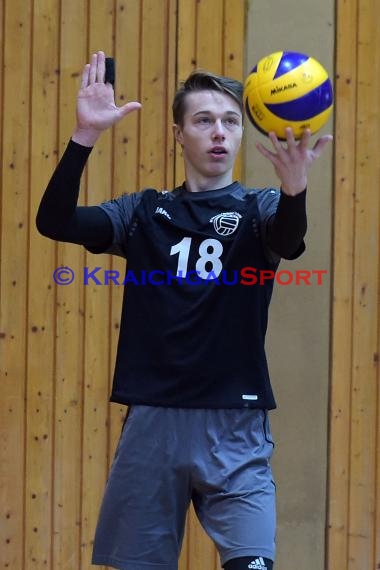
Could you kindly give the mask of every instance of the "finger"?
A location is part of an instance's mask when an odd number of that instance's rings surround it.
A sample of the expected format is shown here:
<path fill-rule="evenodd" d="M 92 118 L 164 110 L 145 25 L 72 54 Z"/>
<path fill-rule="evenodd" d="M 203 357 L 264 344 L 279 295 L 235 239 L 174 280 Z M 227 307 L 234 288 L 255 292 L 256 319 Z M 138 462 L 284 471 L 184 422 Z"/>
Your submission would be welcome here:
<path fill-rule="evenodd" d="M 278 139 L 276 133 L 273 131 L 272 131 L 268 133 L 268 135 L 269 137 L 273 146 L 279 155 L 284 155 L 285 151 L 285 150 L 281 143 Z"/>
<path fill-rule="evenodd" d="M 89 85 L 91 85 L 95 83 L 96 82 L 97 68 L 97 61 L 98 57 L 96 53 L 92 55 L 90 66 L 89 75 Z"/>
<path fill-rule="evenodd" d="M 272 161 L 276 159 L 277 157 L 277 155 L 271 151 L 259 142 L 256 142 L 255 147 L 256 145 L 257 150 L 266 158 Z"/>
<path fill-rule="evenodd" d="M 290 155 L 294 157 L 297 154 L 298 150 L 298 142 L 295 137 L 294 132 L 292 127 L 286 127 L 285 130 L 285 135 L 286 139 L 287 147 L 289 154 Z"/>
<path fill-rule="evenodd" d="M 101 83 L 104 83 L 105 79 L 105 55 L 103 51 L 99 51 L 98 53 L 97 62 L 97 81 Z"/>
<path fill-rule="evenodd" d="M 309 129 L 305 129 L 302 134 L 299 145 L 299 149 L 302 151 L 306 151 L 309 145 L 309 143 L 311 136 L 311 130 Z"/>
<path fill-rule="evenodd" d="M 319 157 L 322 152 L 326 146 L 326 145 L 330 143 L 333 139 L 332 135 L 325 135 L 320 138 L 317 141 L 312 149 L 315 156 L 315 157 Z"/>
<path fill-rule="evenodd" d="M 130 102 L 126 104 L 119 108 L 119 113 L 122 115 L 120 116 L 124 116 L 134 111 L 138 110 L 142 107 L 141 103 L 137 102 Z"/>
<path fill-rule="evenodd" d="M 286 127 L 285 130 L 285 135 L 288 147 L 291 149 L 295 149 L 297 144 L 295 139 L 294 132 L 292 127 Z"/>
<path fill-rule="evenodd" d="M 89 83 L 89 78 L 90 64 L 86 64 L 83 70 L 82 77 L 81 88 L 83 89 L 87 87 Z"/>

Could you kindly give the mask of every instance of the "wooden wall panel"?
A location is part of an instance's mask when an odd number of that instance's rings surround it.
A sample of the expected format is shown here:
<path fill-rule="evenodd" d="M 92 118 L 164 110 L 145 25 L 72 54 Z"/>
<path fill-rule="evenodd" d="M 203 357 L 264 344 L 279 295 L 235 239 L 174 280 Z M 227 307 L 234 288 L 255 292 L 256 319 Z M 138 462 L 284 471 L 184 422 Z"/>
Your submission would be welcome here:
<path fill-rule="evenodd" d="M 107 432 L 109 384 L 107 380 L 109 372 L 110 336 L 110 300 L 111 288 L 106 285 L 99 285 L 92 279 L 84 288 L 85 299 L 84 304 L 84 368 L 82 381 L 84 385 L 83 406 L 82 460 L 81 515 L 81 564 L 84 569 L 90 566 L 92 551 L 93 536 L 108 472 L 108 436 Z M 112 155 L 112 133 L 109 129 L 99 140 L 94 148 L 87 172 L 87 203 L 92 204 L 99 203 L 106 199 L 111 199 Z M 113 32 L 115 17 L 113 0 L 105 0 L 95 6 L 90 2 L 88 8 L 88 53 L 92 54 L 102 48 L 107 54 L 113 54 Z M 85 266 L 92 270 L 96 267 L 102 267 L 98 275 L 103 275 L 109 264 L 109 260 L 104 264 L 105 258 L 96 256 L 86 252 L 85 259 Z M 105 282 L 101 276 L 100 281 Z"/>
<path fill-rule="evenodd" d="M 378 95 L 380 89 L 379 66 L 372 58 L 374 53 L 380 54 L 380 43 L 377 39 L 377 20 L 380 15 L 380 7 L 372 1 L 362 0 L 358 22 L 358 44 L 357 107 L 360 118 L 357 124 L 355 209 L 354 292 L 353 320 L 354 324 L 352 396 L 351 418 L 350 483 L 350 518 L 349 533 L 350 539 L 348 552 L 349 568 L 375 567 L 375 518 L 376 476 L 377 462 L 380 458 L 377 452 L 377 419 L 379 412 L 377 408 L 378 374 L 379 292 L 378 282 L 380 265 L 380 251 L 379 242 L 380 184 L 377 152 L 380 148 L 380 136 L 377 124 L 380 110 Z M 369 191 L 373 185 L 375 180 L 375 191 Z"/>
<path fill-rule="evenodd" d="M 54 427 L 53 523 L 52 568 L 59 570 L 65 570 L 72 567 L 81 567 L 81 525 L 82 503 L 81 499 L 83 442 L 83 409 L 84 383 L 89 380 L 84 378 L 84 286 L 80 276 L 85 265 L 85 255 L 83 250 L 70 244 L 58 244 L 56 267 L 66 266 L 71 269 L 76 277 L 69 286 L 56 286 L 56 320 L 55 373 L 52 381 L 55 388 Z M 87 34 L 88 5 L 86 0 L 67 0 L 60 5 L 59 62 L 59 74 L 58 148 L 59 156 L 63 153 L 75 124 L 73 113 L 83 64 L 88 59 Z M 79 203 L 84 204 L 84 191 L 82 191 Z"/>
<path fill-rule="evenodd" d="M 125 411 L 121 406 L 107 405 L 118 334 L 122 287 L 83 286 L 83 267 L 124 270 L 122 260 L 95 257 L 74 246 L 50 242 L 35 232 L 34 217 L 42 191 L 73 130 L 76 97 L 83 65 L 93 50 L 104 48 L 117 59 L 116 101 L 141 100 L 145 108 L 104 135 L 94 151 L 83 181 L 81 202 L 93 203 L 151 184 L 168 188 L 184 179 L 180 153 L 172 141 L 170 107 L 175 85 L 197 67 L 206 67 L 242 79 L 245 4 L 243 0 L 64 0 L 5 0 L 0 4 L 1 52 L 0 100 L 1 116 L 1 313 L 0 346 L 2 385 L 0 428 L 1 549 L 0 567 L 14 570 L 88 568 L 97 510 Z M 375 568 L 380 564 L 379 445 L 380 436 L 379 345 L 379 133 L 378 129 L 380 48 L 376 25 L 380 15 L 380 7 L 375 0 L 336 0 L 337 22 L 333 312 L 332 327 L 327 569 Z M 190 512 L 179 569 L 218 568 L 217 553 Z M 53 271 L 61 265 L 72 268 L 77 279 L 68 287 L 54 285 Z"/>
<path fill-rule="evenodd" d="M 38 10 L 33 10 L 32 60 L 31 75 L 37 87 L 31 92 L 31 109 L 30 170 L 29 250 L 28 261 L 28 286 L 27 384 L 26 458 L 25 505 L 25 564 L 38 570 L 51 567 L 51 548 L 53 531 L 52 508 L 52 490 L 53 476 L 52 461 L 54 445 L 54 385 L 52 380 L 54 376 L 55 298 L 55 292 L 50 280 L 56 263 L 56 245 L 51 241 L 45 239 L 34 230 L 35 213 L 41 198 L 41 188 L 47 184 L 49 174 L 56 165 L 58 94 L 58 47 L 56 39 L 59 32 L 59 11 L 57 5 L 52 6 L 48 0 L 39 2 Z M 45 123 L 51 128 L 40 128 Z"/>
<path fill-rule="evenodd" d="M 224 7 L 225 3 L 218 0 L 202 0 L 198 3 L 197 10 L 197 23 L 196 46 L 197 54 L 196 58 L 197 66 L 204 69 L 211 69 L 216 73 L 222 73 L 224 54 L 223 29 Z"/>
<path fill-rule="evenodd" d="M 1 530 L 0 567 L 14 570 L 88 568 L 97 511 L 125 412 L 122 407 L 107 404 L 116 349 L 123 286 L 83 285 L 83 268 L 101 265 L 103 270 L 112 268 L 124 273 L 122 260 L 95 257 L 74 246 L 50 242 L 37 234 L 33 222 L 42 191 L 73 130 L 76 97 L 83 65 L 93 51 L 101 48 L 116 56 L 117 65 L 116 101 L 141 100 L 145 107 L 103 136 L 96 147 L 83 180 L 81 202 L 93 203 L 148 185 L 169 187 L 184 180 L 179 150 L 174 147 L 171 131 L 171 100 L 176 84 L 199 66 L 242 79 L 245 5 L 244 0 L 64 0 L 5 0 L 0 4 L 1 52 L 0 100 L 1 116 L 1 311 L 0 350 L 2 381 L 0 424 L 0 447 Z M 380 8 L 375 0 L 336 0 L 337 20 L 333 310 L 332 327 L 327 568 L 375 569 L 380 563 L 380 487 L 379 302 L 379 105 L 380 38 L 376 29 Z M 216 552 L 190 511 L 179 570 L 196 570 L 200 567 L 219 568 Z M 76 277 L 70 287 L 56 286 L 51 275 L 61 265 L 72 268 Z"/>
<path fill-rule="evenodd" d="M 6 32 L 3 37 L 3 67 L 5 71 L 2 94 L 2 176 L 1 247 L 1 312 L 0 359 L 2 370 L 2 399 L 4 403 L 0 416 L 1 453 L 8 457 L 7 461 L 0 460 L 1 488 L 1 526 L 3 533 L 0 551 L 0 563 L 2 567 L 22 568 L 25 561 L 24 547 L 25 541 L 25 519 L 26 413 L 25 401 L 27 392 L 26 379 L 26 339 L 29 326 L 26 317 L 28 306 L 28 274 L 27 270 L 29 250 L 28 235 L 30 164 L 28 159 L 30 130 L 30 53 L 32 5 L 30 1 L 15 0 L 3 7 L 3 28 Z M 17 37 L 17 50 L 14 43 Z"/>
<path fill-rule="evenodd" d="M 244 41 L 246 4 L 244 0 L 202 0 L 196 1 L 178 0 L 178 31 L 177 56 L 178 82 L 183 81 L 194 69 L 205 69 L 220 74 L 229 75 L 237 80 L 244 81 Z M 184 180 L 184 174 L 180 148 L 177 146 L 175 150 L 175 162 L 176 184 L 181 184 Z M 242 168 L 240 153 L 236 163 L 234 175 L 236 179 L 241 178 Z"/>
<path fill-rule="evenodd" d="M 379 546 L 379 512 L 378 475 L 380 467 L 379 430 L 379 319 L 380 293 L 379 289 L 380 249 L 379 223 L 380 205 L 380 187 L 378 157 L 380 146 L 378 123 L 380 114 L 379 79 L 380 42 L 377 30 L 380 7 L 374 0 L 358 0 L 349 3 L 337 0 L 336 116 L 335 192 L 334 215 L 334 267 L 332 333 L 331 418 L 330 428 L 328 549 L 327 556 L 328 569 L 345 568 L 352 570 L 380 567 Z"/>
<path fill-rule="evenodd" d="M 117 62 L 117 79 L 115 92 L 117 105 L 121 105 L 128 101 L 140 101 L 139 75 L 141 52 L 140 46 L 141 4 L 140 0 L 117 0 L 115 8 L 115 25 L 114 42 L 112 54 Z M 112 172 L 111 187 L 112 198 L 127 192 L 132 192 L 138 190 L 138 160 L 140 112 L 136 112 L 120 123 L 113 130 Z M 109 390 L 111 390 L 112 378 L 117 346 L 123 290 L 122 286 L 111 285 L 110 314 L 110 339 Z M 111 465 L 125 413 L 125 407 L 115 405 L 109 406 L 109 454 L 108 463 Z M 124 275 L 125 267 L 124 260 L 113 256 L 110 260 L 110 269 L 118 272 L 121 282 Z"/>
<path fill-rule="evenodd" d="M 245 26 L 244 28 L 246 6 L 244 2 L 231 2 L 225 1 L 224 6 L 223 31 L 223 60 L 222 71 L 223 75 L 229 76 L 243 81 L 244 77 L 245 61 L 244 63 L 245 42 L 242 42 L 242 36 L 245 37 Z M 240 151 L 235 164 L 234 175 L 236 180 L 241 179 L 243 171 L 242 154 Z M 238 26 L 234 23 L 237 21 L 243 22 L 243 26 Z"/>
<path fill-rule="evenodd" d="M 72 244 L 57 244 L 40 236 L 35 227 L 35 217 L 40 198 L 57 162 L 64 151 L 75 124 L 75 106 L 82 68 L 93 52 L 102 48 L 117 61 L 116 101 L 141 100 L 143 108 L 102 136 L 91 156 L 82 181 L 80 203 L 92 204 L 151 185 L 170 189 L 184 175 L 172 135 L 171 103 L 177 83 L 196 67 L 206 67 L 242 79 L 245 0 L 107 0 L 4 0 L 0 6 L 1 51 L 0 58 L 4 72 L 0 77 L 1 141 L 1 314 L 0 339 L 2 386 L 0 417 L 0 486 L 1 492 L 0 567 L 15 570 L 45 569 L 56 570 L 87 569 L 90 565 L 91 548 L 100 501 L 125 414 L 125 407 L 108 404 L 117 344 L 123 285 L 84 284 L 84 268 L 100 267 L 99 278 L 110 268 L 118 272 L 122 283 L 125 262 L 109 256 L 95 256 Z M 181 570 L 219 567 L 216 551 L 191 512 L 180 561 Z M 60 267 L 74 271 L 74 281 L 65 287 L 54 284 L 53 272 Z M 210 19 L 214 24 L 210 34 Z"/>
<path fill-rule="evenodd" d="M 352 372 L 353 312 L 352 308 L 354 263 L 354 235 L 352 230 L 354 222 L 355 162 L 351 157 L 356 145 L 356 89 L 357 49 L 355 37 L 347 33 L 347 29 L 355 30 L 358 2 L 340 3 L 336 21 L 336 37 L 337 41 L 335 98 L 342 103 L 335 106 L 335 143 L 336 147 L 335 166 L 334 243 L 334 283 L 331 362 L 330 445 L 329 480 L 330 484 L 329 499 L 329 532 L 328 569 L 333 568 L 338 559 L 343 568 L 347 567 L 349 470 L 350 429 L 350 411 Z M 346 334 L 341 334 L 342 329 Z"/>

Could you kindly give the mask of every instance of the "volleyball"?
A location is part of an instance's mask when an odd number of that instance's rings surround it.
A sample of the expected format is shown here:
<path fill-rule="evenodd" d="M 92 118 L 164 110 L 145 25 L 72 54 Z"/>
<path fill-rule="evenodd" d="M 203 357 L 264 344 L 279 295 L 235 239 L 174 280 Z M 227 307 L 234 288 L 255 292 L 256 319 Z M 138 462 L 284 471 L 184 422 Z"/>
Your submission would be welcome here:
<path fill-rule="evenodd" d="M 313 134 L 323 127 L 329 118 L 333 107 L 333 88 L 327 72 L 323 66 L 315 59 L 303 53 L 284 51 L 279 51 L 262 58 L 247 76 L 244 86 L 243 98 L 246 114 L 253 125 L 264 134 L 274 131 L 280 140 L 285 140 L 285 127 L 292 127 L 296 139 L 300 138 L 304 130 L 309 129 Z"/>

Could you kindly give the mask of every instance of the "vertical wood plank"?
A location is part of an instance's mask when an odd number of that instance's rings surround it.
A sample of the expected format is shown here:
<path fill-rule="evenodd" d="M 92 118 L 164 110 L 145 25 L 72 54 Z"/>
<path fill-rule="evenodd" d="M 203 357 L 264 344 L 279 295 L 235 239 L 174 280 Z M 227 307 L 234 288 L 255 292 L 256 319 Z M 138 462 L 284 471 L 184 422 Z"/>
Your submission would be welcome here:
<path fill-rule="evenodd" d="M 5 74 L 4 63 L 5 34 L 5 4 L 3 1 L 0 5 L 0 67 L 4 70 L 0 77 L 0 102 L 1 118 L 4 114 L 3 87 L 4 72 Z M 1 159 L 3 156 L 3 123 L 0 119 L 0 153 Z M 0 215 L 1 213 L 1 199 L 3 192 L 2 184 L 2 180 L 0 176 Z M 0 248 L 1 246 L 1 231 L 0 233 Z M 1 280 L 1 273 L 0 278 Z"/>
<path fill-rule="evenodd" d="M 245 66 L 244 55 L 244 41 L 246 6 L 245 0 L 237 0 L 231 2 L 224 0 L 223 38 L 223 55 L 222 74 L 233 78 L 244 83 L 244 70 Z M 241 180 L 242 176 L 242 151 L 240 151 L 237 157 L 234 169 L 234 180 Z"/>
<path fill-rule="evenodd" d="M 191 570 L 197 570 L 200 568 L 206 568 L 215 569 L 215 547 L 207 535 L 206 535 L 197 518 L 193 507 L 191 507 L 189 512 L 188 541 L 189 555 L 190 553 L 188 569 Z"/>
<path fill-rule="evenodd" d="M 122 105 L 129 101 L 140 101 L 141 93 L 139 81 L 141 60 L 140 39 L 141 17 L 141 2 L 137 0 L 117 0 L 116 6 L 115 41 L 114 46 L 117 76 L 115 93 L 117 105 Z M 117 124 L 114 130 L 114 148 L 113 181 L 112 191 L 114 197 L 118 196 L 123 193 L 130 193 L 139 191 L 137 172 L 138 165 L 139 125 L 141 118 L 141 110 L 127 116 L 124 120 Z"/>
<path fill-rule="evenodd" d="M 374 550 L 375 568 L 380 568 L 380 390 L 378 390 L 377 405 L 377 437 L 375 455 L 377 464 L 376 467 L 376 473 L 377 477 L 375 489 L 375 509 L 376 513 L 375 524 L 375 545 Z M 378 354 L 380 356 L 380 331 L 379 329 Z M 379 302 L 378 320 L 380 328 L 380 304 Z M 377 381 L 380 386 L 380 370 L 379 368 Z M 379 285 L 378 294 L 380 300 L 380 287 Z M 380 242 L 380 235 L 379 240 Z"/>
<path fill-rule="evenodd" d="M 177 54 L 178 81 L 183 81 L 197 66 L 196 56 L 197 38 L 197 2 L 195 1 L 178 0 L 178 14 L 177 35 L 178 39 Z"/>
<path fill-rule="evenodd" d="M 1 276 L 0 293 L 1 304 L 0 347 L 0 359 L 2 371 L 2 392 L 0 416 L 0 434 L 1 523 L 0 566 L 4 568 L 23 568 L 24 563 L 25 461 L 25 421 L 26 371 L 27 294 L 28 290 L 27 271 L 29 207 L 29 168 L 28 157 L 29 149 L 30 89 L 31 85 L 30 74 L 31 7 L 30 1 L 15 0 L 3 2 L 3 71 L 6 78 L 3 83 L 2 100 L 3 105 L 2 114 L 2 208 L 0 272 Z M 19 43 L 15 50 L 15 37 Z M 23 58 L 18 57 L 23 52 Z"/>
<path fill-rule="evenodd" d="M 177 57 L 177 68 L 176 89 L 180 85 L 197 66 L 196 56 L 197 38 L 197 1 L 178 0 Z M 177 186 L 183 183 L 185 177 L 181 146 L 177 143 L 175 146 L 175 185 Z"/>
<path fill-rule="evenodd" d="M 351 2 L 338 2 L 336 23 L 338 47 L 336 61 L 335 98 L 343 103 L 335 106 L 335 140 L 336 144 L 335 157 L 334 236 L 333 274 L 331 376 L 329 453 L 331 459 L 329 466 L 329 485 L 327 553 L 327 563 L 329 569 L 348 566 L 349 488 L 350 426 L 351 402 L 353 324 L 354 219 L 355 197 L 355 162 L 352 158 L 352 150 L 356 145 L 356 71 L 357 65 L 356 42 L 356 23 L 358 4 L 355 0 Z"/>
<path fill-rule="evenodd" d="M 245 48 L 244 36 L 245 32 L 246 4 L 244 0 L 238 0 L 231 2 L 224 0 L 223 36 L 223 51 L 222 74 L 233 77 L 238 80 L 243 81 L 245 58 L 244 52 Z"/>
<path fill-rule="evenodd" d="M 379 269 L 379 220 L 380 204 L 378 154 L 380 147 L 380 136 L 376 123 L 380 110 L 378 95 L 380 84 L 378 75 L 379 65 L 373 58 L 373 54 L 380 46 L 378 40 L 377 21 L 380 15 L 380 6 L 373 0 L 361 0 L 358 24 L 358 111 L 360 118 L 357 124 L 356 172 L 355 247 L 354 316 L 355 334 L 353 348 L 352 423 L 350 474 L 350 525 L 349 568 L 374 567 L 375 507 L 376 433 L 376 405 L 378 360 L 377 356 L 378 340 L 378 324 L 377 319 L 379 303 L 378 288 L 371 285 L 378 281 Z M 375 180 L 377 180 L 377 192 L 367 192 Z"/>
<path fill-rule="evenodd" d="M 167 7 L 167 22 L 166 26 L 167 32 L 166 46 L 164 55 L 166 68 L 165 74 L 166 78 L 166 142 L 165 146 L 167 155 L 164 188 L 169 190 L 173 188 L 175 183 L 175 143 L 172 126 L 173 125 L 172 112 L 172 103 L 176 88 L 177 79 L 176 75 L 177 39 L 177 0 L 168 0 Z"/>
<path fill-rule="evenodd" d="M 140 0 L 116 0 L 116 17 L 114 50 L 117 76 L 115 90 L 116 104 L 120 106 L 128 101 L 139 101 L 140 96 L 139 83 L 140 53 L 139 45 L 140 15 Z M 140 111 L 130 115 L 115 127 L 113 135 L 113 153 L 112 196 L 116 197 L 124 193 L 130 193 L 139 191 L 137 178 L 138 160 L 138 138 L 140 115 Z M 124 287 L 120 286 L 111 286 L 110 331 L 110 378 L 109 391 L 111 391 L 113 374 L 119 333 L 122 302 Z M 109 423 L 109 467 L 112 462 L 126 412 L 126 407 L 114 404 L 110 405 Z M 117 271 L 120 277 L 120 284 L 123 280 L 125 271 L 125 260 L 113 256 L 111 261 L 113 270 Z"/>
<path fill-rule="evenodd" d="M 83 427 L 83 391 L 84 373 L 83 356 L 84 313 L 83 282 L 84 252 L 73 244 L 58 244 L 57 266 L 68 266 L 74 271 L 75 277 L 73 283 L 65 287 L 61 286 L 57 287 L 56 377 L 54 484 L 54 503 L 53 507 L 54 525 L 53 565 L 54 570 L 68 570 L 72 568 L 81 568 L 80 555 L 82 431 Z M 58 124 L 59 128 L 59 155 L 64 151 L 75 126 L 75 107 L 81 72 L 88 56 L 87 48 L 88 8 L 87 0 L 66 0 L 60 4 L 60 79 Z M 80 196 L 80 203 L 83 203 L 83 187 Z"/>
<path fill-rule="evenodd" d="M 145 187 L 162 188 L 164 184 L 167 158 L 165 145 L 166 139 L 166 97 L 165 72 L 166 26 L 167 0 L 158 3 L 154 0 L 142 0 L 142 12 L 141 49 L 142 53 L 141 66 L 141 100 L 143 107 L 141 115 L 140 151 L 139 164 L 139 185 Z"/>
<path fill-rule="evenodd" d="M 244 64 L 244 40 L 246 5 L 244 0 L 227 1 L 203 0 L 191 2 L 184 0 L 179 0 L 178 13 L 178 82 L 183 80 L 196 68 L 205 69 L 220 74 L 230 76 L 241 81 L 243 80 Z M 182 183 L 184 179 L 184 171 L 181 150 L 177 144 L 175 152 L 176 172 L 176 185 Z M 242 156 L 239 152 L 234 171 L 234 177 L 240 180 L 242 171 Z M 212 20 L 213 25 L 209 27 Z"/>
<path fill-rule="evenodd" d="M 179 564 L 178 566 L 179 570 L 188 570 L 189 566 L 190 553 L 189 548 L 189 516 L 187 516 L 183 541 L 182 547 L 179 559 Z"/>
<path fill-rule="evenodd" d="M 52 519 L 52 462 L 54 431 L 53 427 L 54 387 L 55 288 L 52 277 L 56 262 L 55 253 L 55 243 L 39 235 L 35 226 L 35 217 L 42 194 L 56 165 L 57 125 L 57 84 L 59 21 L 58 5 L 46 0 L 41 0 L 33 13 L 32 86 L 31 108 L 32 112 L 30 162 L 31 173 L 30 192 L 31 199 L 30 218 L 28 278 L 29 287 L 28 302 L 27 414 L 26 461 L 25 562 L 27 568 L 41 569 L 51 568 Z"/>
<path fill-rule="evenodd" d="M 97 256 L 86 252 L 85 265 L 90 271 L 97 267 L 101 267 L 99 274 L 100 286 L 92 280 L 85 284 L 84 374 L 83 427 L 82 481 L 81 536 L 81 563 L 84 568 L 90 567 L 93 541 L 100 505 L 107 477 L 108 457 L 108 436 L 107 432 L 108 414 L 109 362 L 109 334 L 110 286 L 106 284 L 104 277 L 106 271 L 110 269 L 110 256 Z M 87 182 L 87 203 L 94 205 L 111 198 L 112 152 L 112 130 L 107 130 L 98 140 L 89 160 Z M 88 23 L 89 37 L 89 55 L 102 49 L 107 54 L 112 54 L 113 50 L 114 16 L 114 0 L 102 0 L 102 3 L 90 4 Z"/>
<path fill-rule="evenodd" d="M 139 43 L 140 39 L 140 15 L 141 9 L 139 0 L 116 0 L 116 14 L 114 52 L 117 76 L 115 90 L 116 104 L 120 106 L 128 101 L 139 101 L 140 97 L 139 79 L 140 59 Z M 113 135 L 112 193 L 112 197 L 116 197 L 124 193 L 138 192 L 138 139 L 140 116 L 140 111 L 130 115 L 115 126 Z M 123 285 L 115 286 L 111 285 L 110 328 L 110 351 L 109 392 L 111 391 L 113 374 L 119 333 L 123 291 Z M 110 407 L 109 420 L 109 467 L 112 462 L 121 430 L 126 411 L 125 407 L 113 403 Z M 118 272 L 122 284 L 125 271 L 125 260 L 113 256 L 111 261 L 112 269 Z"/>
<path fill-rule="evenodd" d="M 219 0 L 199 0 L 197 7 L 198 12 L 197 17 L 197 32 L 196 59 L 198 67 L 211 71 L 217 74 L 222 74 L 224 55 L 223 34 L 224 2 Z"/>

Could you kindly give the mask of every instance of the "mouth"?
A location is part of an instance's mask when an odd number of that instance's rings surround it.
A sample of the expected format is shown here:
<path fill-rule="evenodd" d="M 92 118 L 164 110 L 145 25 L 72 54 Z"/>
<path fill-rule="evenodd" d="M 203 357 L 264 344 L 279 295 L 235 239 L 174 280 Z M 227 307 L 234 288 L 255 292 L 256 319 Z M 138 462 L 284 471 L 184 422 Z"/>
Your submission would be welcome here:
<path fill-rule="evenodd" d="M 219 158 L 227 155 L 227 150 L 222 146 L 217 146 L 213 147 L 208 151 L 211 156 L 215 157 L 219 157 Z"/>

